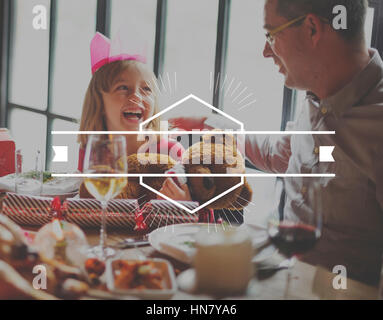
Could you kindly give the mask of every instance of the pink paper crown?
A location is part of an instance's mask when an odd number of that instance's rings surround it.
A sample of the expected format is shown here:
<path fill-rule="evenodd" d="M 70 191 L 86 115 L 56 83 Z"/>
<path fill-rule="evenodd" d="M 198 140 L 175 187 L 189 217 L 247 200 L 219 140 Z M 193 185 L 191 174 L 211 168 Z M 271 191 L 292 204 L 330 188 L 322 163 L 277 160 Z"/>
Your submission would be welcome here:
<path fill-rule="evenodd" d="M 138 61 L 144 63 L 147 61 L 146 54 L 146 45 L 143 45 L 137 37 L 132 37 L 128 41 L 128 37 L 121 37 L 122 32 L 119 32 L 115 38 L 112 41 L 100 33 L 98 31 L 92 40 L 90 48 L 91 54 L 91 60 L 92 74 L 94 74 L 98 69 L 107 64 L 115 61 L 128 60 L 133 60 Z"/>

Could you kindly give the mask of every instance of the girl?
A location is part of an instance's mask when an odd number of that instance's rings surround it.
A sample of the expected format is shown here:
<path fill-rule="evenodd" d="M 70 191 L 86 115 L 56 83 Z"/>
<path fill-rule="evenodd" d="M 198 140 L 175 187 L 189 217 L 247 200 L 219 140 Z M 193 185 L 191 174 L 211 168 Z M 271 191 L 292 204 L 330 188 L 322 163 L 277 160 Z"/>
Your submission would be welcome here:
<path fill-rule="evenodd" d="M 116 61 L 105 63 L 105 59 L 100 67 L 100 61 L 94 61 L 94 55 L 92 51 L 96 50 L 95 45 L 95 39 L 105 41 L 103 35 L 97 34 L 91 45 L 93 75 L 86 93 L 80 125 L 80 131 L 139 131 L 139 124 L 150 118 L 158 112 L 158 100 L 154 73 L 144 64 L 143 60 L 131 55 L 119 54 Z M 187 186 L 178 187 L 171 178 L 164 182 L 161 192 L 176 200 L 191 200 Z M 184 149 L 178 142 L 165 139 L 161 139 L 157 142 L 157 153 L 165 151 L 176 160 L 180 160 Z M 146 146 L 142 149 L 144 141 L 138 141 L 137 135 L 126 135 L 127 149 L 127 155 L 146 151 Z M 79 162 L 78 169 L 82 172 L 86 146 L 88 139 L 88 135 L 79 135 L 78 140 L 80 144 Z M 145 129 L 159 130 L 159 116 L 147 125 Z M 148 144 L 147 149 L 152 150 Z M 108 61 L 114 60 L 109 57 Z"/>

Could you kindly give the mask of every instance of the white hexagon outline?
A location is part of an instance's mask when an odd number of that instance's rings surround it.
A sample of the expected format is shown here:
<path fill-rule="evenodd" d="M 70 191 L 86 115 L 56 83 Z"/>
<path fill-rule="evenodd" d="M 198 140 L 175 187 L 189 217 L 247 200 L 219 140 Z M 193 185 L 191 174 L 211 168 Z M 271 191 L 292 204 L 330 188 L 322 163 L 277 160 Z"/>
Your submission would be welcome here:
<path fill-rule="evenodd" d="M 241 176 L 241 182 L 236 185 L 225 191 L 208 201 L 192 210 L 191 210 L 177 201 L 170 198 L 164 195 L 155 189 L 149 186 L 143 182 L 143 177 L 141 176 L 140 175 L 139 180 L 140 185 L 141 185 L 165 199 L 186 211 L 192 214 L 200 210 L 211 203 L 222 197 L 228 193 L 236 189 L 244 184 L 244 178 L 245 177 Z M 171 175 L 168 176 L 171 177 Z M 203 176 L 205 175 L 200 175 Z"/>
<path fill-rule="evenodd" d="M 238 120 L 227 114 L 221 110 L 215 107 L 203 100 L 193 94 L 189 95 L 170 106 L 140 124 L 139 128 L 140 132 L 146 132 L 143 129 L 144 125 L 150 122 L 156 118 L 169 111 L 173 109 L 184 102 L 190 99 L 193 99 L 222 115 L 227 118 L 240 125 L 240 131 L 244 132 L 244 124 Z M 139 184 L 158 195 L 174 204 L 180 208 L 192 214 L 200 210 L 211 203 L 219 199 L 225 195 L 236 189 L 244 184 L 244 176 L 241 176 L 241 181 L 237 184 L 208 201 L 203 204 L 192 210 L 191 210 L 177 201 L 170 198 L 164 195 L 155 189 L 151 187 L 143 182 L 143 176 L 139 176 Z M 173 176 L 170 173 L 169 177 Z"/>
<path fill-rule="evenodd" d="M 238 120 L 227 114 L 221 110 L 217 108 L 203 100 L 193 94 L 189 95 L 170 106 L 140 124 L 139 129 L 140 131 L 144 131 L 144 125 L 145 125 L 163 114 L 173 109 L 182 103 L 190 99 L 193 99 L 197 101 L 227 118 L 240 125 L 240 131 L 244 131 L 244 124 Z"/>

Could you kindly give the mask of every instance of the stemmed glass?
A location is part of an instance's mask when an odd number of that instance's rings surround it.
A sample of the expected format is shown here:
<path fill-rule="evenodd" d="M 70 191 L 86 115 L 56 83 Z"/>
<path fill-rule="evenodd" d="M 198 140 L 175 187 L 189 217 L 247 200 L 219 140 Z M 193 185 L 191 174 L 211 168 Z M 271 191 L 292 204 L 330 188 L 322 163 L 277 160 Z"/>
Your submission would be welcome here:
<path fill-rule="evenodd" d="M 126 141 L 124 136 L 106 135 L 91 135 L 88 141 L 85 154 L 84 169 L 84 174 L 91 174 L 85 178 L 85 185 L 90 194 L 101 202 L 102 211 L 101 220 L 100 241 L 99 245 L 90 249 L 90 253 L 95 255 L 104 260 L 115 253 L 114 249 L 106 247 L 106 226 L 107 204 L 109 200 L 117 196 L 127 184 L 127 176 L 106 176 L 112 174 L 112 175 L 127 174 Z"/>
<path fill-rule="evenodd" d="M 16 150 L 16 157 L 15 161 L 16 167 L 15 192 L 15 193 L 20 194 L 25 194 L 29 195 L 40 196 L 42 192 L 43 180 L 43 171 L 42 158 L 41 151 L 37 150 L 34 161 L 34 165 L 33 170 L 28 172 L 23 170 L 23 166 L 25 165 L 23 157 L 21 150 Z"/>
<path fill-rule="evenodd" d="M 268 234 L 271 241 L 279 250 L 281 254 L 287 257 L 288 261 L 283 263 L 288 269 L 288 283 L 291 277 L 291 268 L 294 264 L 295 260 L 314 248 L 321 235 L 322 229 L 322 201 L 323 201 L 321 185 L 318 181 L 310 181 L 309 186 L 302 188 L 306 192 L 302 192 L 303 202 L 299 208 L 298 212 L 292 212 L 285 210 L 282 215 L 276 212 L 271 217 L 268 224 Z M 288 284 L 287 284 L 285 295 L 287 295 Z"/>

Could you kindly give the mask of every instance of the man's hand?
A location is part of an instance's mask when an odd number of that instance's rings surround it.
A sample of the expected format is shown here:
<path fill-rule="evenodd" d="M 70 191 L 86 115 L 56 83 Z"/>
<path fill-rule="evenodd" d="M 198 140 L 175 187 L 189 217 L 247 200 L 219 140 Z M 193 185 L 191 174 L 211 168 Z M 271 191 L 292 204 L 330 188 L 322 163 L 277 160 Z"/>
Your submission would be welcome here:
<path fill-rule="evenodd" d="M 170 125 L 174 128 L 177 128 L 182 129 L 186 131 L 190 131 L 194 129 L 202 130 L 206 128 L 204 123 L 207 119 L 207 117 L 180 117 L 178 118 L 173 118 L 168 120 Z"/>
<path fill-rule="evenodd" d="M 164 182 L 162 188 L 158 191 L 170 198 L 174 200 L 183 201 L 190 201 L 192 200 L 187 184 L 185 184 L 180 187 L 179 188 L 175 182 L 174 182 L 172 178 L 167 178 Z M 157 199 L 162 199 L 159 195 Z"/>

